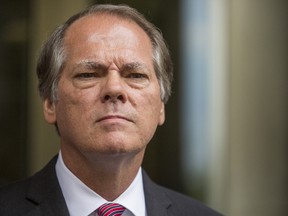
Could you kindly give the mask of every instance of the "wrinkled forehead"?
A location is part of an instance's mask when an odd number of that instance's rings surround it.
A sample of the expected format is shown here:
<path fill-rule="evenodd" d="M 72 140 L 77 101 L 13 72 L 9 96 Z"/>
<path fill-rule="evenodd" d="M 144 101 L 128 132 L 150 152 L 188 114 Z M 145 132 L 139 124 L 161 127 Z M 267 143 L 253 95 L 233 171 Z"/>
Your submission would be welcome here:
<path fill-rule="evenodd" d="M 95 62 L 108 65 L 113 63 L 120 67 L 124 64 L 135 62 L 146 66 L 150 71 L 155 73 L 154 69 L 152 45 L 149 38 L 145 32 L 134 22 L 114 16 L 104 14 L 91 15 L 81 18 L 71 25 L 66 34 L 64 44 L 66 55 L 65 62 L 70 65 L 79 63 L 80 62 Z"/>

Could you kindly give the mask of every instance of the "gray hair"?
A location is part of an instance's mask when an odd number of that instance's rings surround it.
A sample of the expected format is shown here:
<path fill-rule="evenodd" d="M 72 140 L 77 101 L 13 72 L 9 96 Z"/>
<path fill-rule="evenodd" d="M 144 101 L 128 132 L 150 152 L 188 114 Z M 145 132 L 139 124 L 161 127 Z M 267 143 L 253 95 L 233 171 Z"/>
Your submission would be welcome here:
<path fill-rule="evenodd" d="M 83 17 L 94 14 L 108 14 L 120 17 L 120 18 L 133 21 L 143 29 L 150 39 L 153 51 L 153 59 L 154 69 L 160 86 L 161 100 L 166 103 L 171 95 L 171 88 L 173 77 L 173 68 L 171 59 L 168 48 L 160 31 L 153 24 L 146 20 L 144 16 L 137 11 L 137 10 L 125 5 L 104 5 L 93 5 L 69 18 L 65 23 L 57 28 L 51 35 L 43 46 L 37 64 L 37 74 L 39 82 L 38 87 L 40 95 L 43 99 L 50 99 L 53 103 L 57 98 L 57 88 L 61 73 L 65 65 L 66 56 L 65 54 L 64 39 L 67 29 L 77 20 Z"/>

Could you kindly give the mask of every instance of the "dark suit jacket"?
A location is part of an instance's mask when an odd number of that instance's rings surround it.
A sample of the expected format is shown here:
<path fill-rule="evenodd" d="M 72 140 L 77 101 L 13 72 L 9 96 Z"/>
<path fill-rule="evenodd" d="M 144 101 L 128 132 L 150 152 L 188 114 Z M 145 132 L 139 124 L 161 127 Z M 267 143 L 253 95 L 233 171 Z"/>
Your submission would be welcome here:
<path fill-rule="evenodd" d="M 0 216 L 68 216 L 69 214 L 61 189 L 56 176 L 55 165 L 57 158 L 56 156 L 42 170 L 26 180 L 18 182 L 0 189 Z M 151 181 L 145 172 L 143 172 L 143 180 L 146 203 L 146 205 L 148 216 L 214 216 L 221 215 L 192 199 L 178 193 L 157 185 Z"/>

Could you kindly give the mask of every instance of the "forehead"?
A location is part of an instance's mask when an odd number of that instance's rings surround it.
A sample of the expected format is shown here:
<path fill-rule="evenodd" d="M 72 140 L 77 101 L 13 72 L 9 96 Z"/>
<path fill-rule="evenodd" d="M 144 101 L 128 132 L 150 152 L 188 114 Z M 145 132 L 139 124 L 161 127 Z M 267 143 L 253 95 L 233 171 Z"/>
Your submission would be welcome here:
<path fill-rule="evenodd" d="M 64 37 L 64 41 L 67 42 L 72 40 L 79 39 L 87 40 L 87 37 L 104 37 L 108 38 L 108 36 L 114 39 L 114 40 L 122 36 L 127 37 L 130 41 L 132 37 L 136 38 L 139 40 L 147 42 L 151 45 L 150 39 L 146 33 L 136 22 L 132 20 L 128 20 L 128 18 L 124 18 L 120 16 L 106 13 L 97 13 L 95 14 L 90 14 L 83 17 L 77 20 L 73 23 L 71 25 L 67 30 Z"/>
<path fill-rule="evenodd" d="M 68 29 L 64 38 L 64 45 L 67 52 L 68 58 L 73 56 L 76 57 L 91 55 L 95 57 L 99 57 L 99 55 L 103 55 L 124 56 L 121 54 L 125 53 L 125 55 L 130 53 L 130 58 L 142 58 L 143 61 L 149 61 L 151 64 L 152 58 L 152 45 L 150 39 L 144 30 L 137 24 L 133 21 L 128 20 L 118 16 L 103 13 L 105 14 L 92 14 L 81 18 L 73 23 Z"/>
<path fill-rule="evenodd" d="M 108 65 L 114 63 L 118 66 L 133 62 L 137 62 L 145 65 L 149 70 L 154 71 L 153 62 L 152 45 L 148 36 L 145 31 L 134 22 L 126 19 L 120 18 L 116 16 L 107 14 L 93 14 L 81 18 L 73 23 L 68 29 L 64 38 L 64 44 L 66 52 L 66 62 L 70 65 L 74 65 L 84 61 L 95 61 L 102 64 Z"/>

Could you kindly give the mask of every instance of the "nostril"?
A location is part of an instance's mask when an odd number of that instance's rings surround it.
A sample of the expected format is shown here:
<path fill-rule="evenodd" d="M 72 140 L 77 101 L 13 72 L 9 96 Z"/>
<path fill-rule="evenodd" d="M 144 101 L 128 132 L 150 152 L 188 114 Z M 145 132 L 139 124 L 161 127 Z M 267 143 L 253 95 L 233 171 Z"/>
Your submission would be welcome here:
<path fill-rule="evenodd" d="M 119 95 L 117 98 L 119 99 L 117 100 L 123 101 L 124 98 L 123 95 Z"/>
<path fill-rule="evenodd" d="M 124 102 L 125 100 L 125 96 L 121 94 L 117 95 L 119 96 L 115 95 L 116 96 L 108 94 L 104 96 L 103 99 L 104 102 L 108 101 L 113 102 L 120 101 Z"/>
<path fill-rule="evenodd" d="M 111 97 L 109 95 L 105 95 L 104 100 L 106 101 L 110 99 Z"/>

